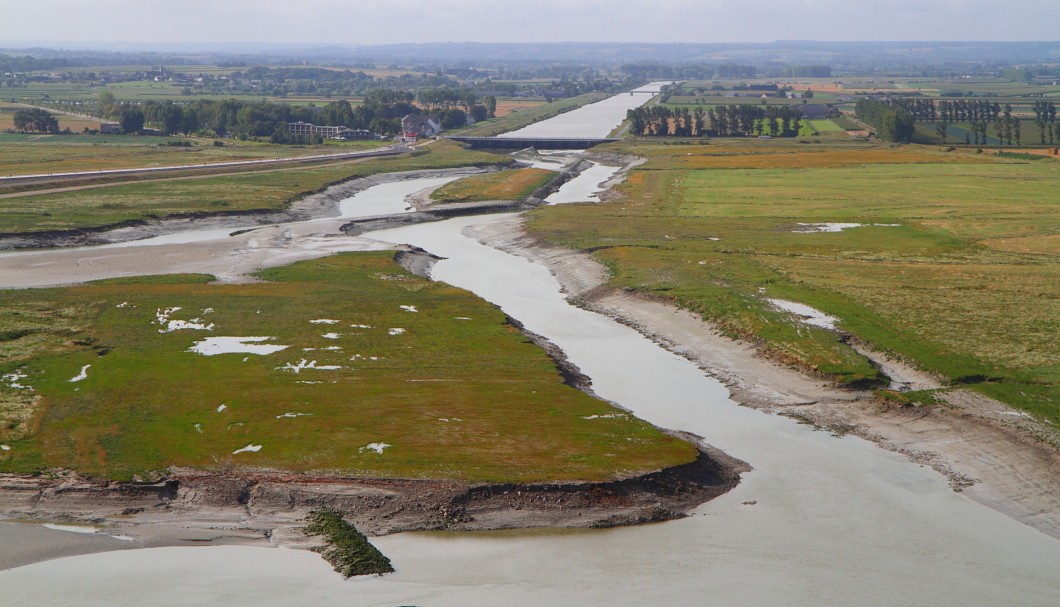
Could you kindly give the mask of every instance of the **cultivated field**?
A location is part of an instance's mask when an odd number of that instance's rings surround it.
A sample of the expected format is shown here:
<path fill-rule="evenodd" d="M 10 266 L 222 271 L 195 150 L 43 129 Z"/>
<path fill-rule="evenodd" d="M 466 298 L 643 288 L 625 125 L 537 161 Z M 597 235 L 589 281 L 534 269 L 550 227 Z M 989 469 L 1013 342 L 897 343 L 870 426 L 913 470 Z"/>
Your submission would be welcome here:
<path fill-rule="evenodd" d="M 1060 231 L 1060 200 L 1055 193 L 1060 164 L 1053 160 L 1029 161 L 911 146 L 895 149 L 861 143 L 802 145 L 794 141 L 744 141 L 697 146 L 619 145 L 612 150 L 649 156 L 621 188 L 622 197 L 606 204 L 550 207 L 533 212 L 532 233 L 578 249 L 591 249 L 613 272 L 612 284 L 670 299 L 715 321 L 732 334 L 764 341 L 773 357 L 853 385 L 879 380 L 878 371 L 833 333 L 804 324 L 770 304 L 767 298 L 795 300 L 841 318 L 841 327 L 876 346 L 899 355 L 979 391 L 1060 423 L 1060 351 L 1055 337 L 1060 329 Z M 839 231 L 819 231 L 828 223 L 858 224 Z"/>
<path fill-rule="evenodd" d="M 339 255 L 261 272 L 262 283 L 243 285 L 208 284 L 209 276 L 168 276 L 106 281 L 72 288 L 0 291 L 0 418 L 0 471 L 26 473 L 62 467 L 110 479 L 152 478 L 174 465 L 214 471 L 236 466 L 369 477 L 457 479 L 489 481 L 606 480 L 690 461 L 697 457 L 694 447 L 565 384 L 551 359 L 508 323 L 500 310 L 465 291 L 412 276 L 391 261 L 392 253 Z M 256 346 L 284 346 L 273 351 L 203 354 L 190 350 L 210 337 L 241 336 Z"/>
<path fill-rule="evenodd" d="M 539 107 L 546 104 L 544 101 L 532 100 L 508 99 L 498 99 L 495 113 L 498 118 L 504 117 L 515 112 Z"/>

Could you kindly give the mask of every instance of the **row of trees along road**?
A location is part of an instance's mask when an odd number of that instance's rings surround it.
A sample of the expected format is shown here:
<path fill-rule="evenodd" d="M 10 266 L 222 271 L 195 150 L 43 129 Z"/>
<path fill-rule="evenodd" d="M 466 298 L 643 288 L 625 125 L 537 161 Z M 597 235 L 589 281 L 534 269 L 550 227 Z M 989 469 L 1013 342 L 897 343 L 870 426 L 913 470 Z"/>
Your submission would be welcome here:
<path fill-rule="evenodd" d="M 1013 114 L 1013 107 L 1007 103 L 1003 105 L 985 100 L 943 100 L 906 98 L 891 100 L 891 105 L 909 112 L 916 122 L 934 123 L 942 142 L 946 143 L 948 126 L 957 123 L 967 124 L 971 134 L 967 143 L 984 144 L 988 142 L 988 128 L 993 125 L 997 139 L 1003 143 L 1021 145 L 1021 120 Z M 1040 141 L 1052 145 L 1060 138 L 1060 127 L 1056 119 L 1056 105 L 1053 101 L 1038 100 L 1031 107 L 1035 115 L 1034 122 L 1039 131 Z"/>
<path fill-rule="evenodd" d="M 631 132 L 636 135 L 647 136 L 698 136 L 709 135 L 723 137 L 762 135 L 793 137 L 797 135 L 801 127 L 802 115 L 798 106 L 774 106 L 734 105 L 717 106 L 706 111 L 698 106 L 691 111 L 687 108 L 671 109 L 661 105 L 631 109 L 627 113 Z"/>
<path fill-rule="evenodd" d="M 18 109 L 13 116 L 13 123 L 15 130 L 22 132 L 59 133 L 59 125 L 56 117 L 44 109 L 37 108 L 27 109 Z"/>

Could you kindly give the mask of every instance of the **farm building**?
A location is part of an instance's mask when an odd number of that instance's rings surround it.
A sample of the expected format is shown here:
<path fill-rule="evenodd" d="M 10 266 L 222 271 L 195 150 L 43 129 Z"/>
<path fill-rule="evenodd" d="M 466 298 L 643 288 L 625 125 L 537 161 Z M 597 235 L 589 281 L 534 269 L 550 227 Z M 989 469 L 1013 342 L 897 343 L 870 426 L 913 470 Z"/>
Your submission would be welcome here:
<path fill-rule="evenodd" d="M 805 104 L 800 106 L 802 117 L 811 120 L 821 120 L 834 117 L 833 113 L 838 111 L 828 105 L 820 104 Z"/>
<path fill-rule="evenodd" d="M 441 125 L 435 119 L 428 115 L 422 114 L 409 114 L 402 118 L 401 122 L 402 132 L 405 137 L 430 137 L 442 131 Z"/>
<path fill-rule="evenodd" d="M 363 140 L 372 139 L 374 135 L 371 131 L 360 129 L 350 129 L 344 126 L 321 126 L 304 122 L 295 122 L 293 123 L 287 123 L 286 128 L 287 132 L 300 135 L 318 135 L 329 138 L 347 140 Z"/>

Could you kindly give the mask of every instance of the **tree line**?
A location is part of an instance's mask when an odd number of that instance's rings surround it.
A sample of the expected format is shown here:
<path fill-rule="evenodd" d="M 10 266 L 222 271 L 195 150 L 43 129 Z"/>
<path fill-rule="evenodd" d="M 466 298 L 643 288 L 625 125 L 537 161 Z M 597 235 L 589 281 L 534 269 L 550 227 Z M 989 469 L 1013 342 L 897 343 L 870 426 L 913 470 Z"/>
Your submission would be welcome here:
<path fill-rule="evenodd" d="M 80 61 L 60 58 L 41 58 L 28 55 L 22 56 L 11 56 L 0 53 L 0 75 L 7 72 L 16 73 L 45 70 L 50 70 L 58 68 L 79 66 L 84 64 Z"/>
<path fill-rule="evenodd" d="M 1014 113 L 1012 105 L 984 100 L 966 100 L 902 98 L 887 101 L 890 106 L 909 113 L 915 122 L 934 123 L 936 132 L 944 144 L 947 138 L 947 130 L 950 125 L 957 123 L 967 124 L 969 133 L 966 137 L 966 143 L 980 145 L 988 142 L 988 129 L 993 125 L 995 137 L 1004 145 L 1022 145 L 1022 121 Z M 1056 105 L 1053 101 L 1037 100 L 1030 106 L 1035 115 L 1034 124 L 1038 128 L 1041 142 L 1053 145 L 1060 137 L 1060 127 L 1056 119 Z"/>
<path fill-rule="evenodd" d="M 895 106 L 888 102 L 866 99 L 859 99 L 855 105 L 855 113 L 858 118 L 876 129 L 879 137 L 888 141 L 904 143 L 910 142 L 915 131 L 915 121 L 912 113 L 906 109 Z"/>
<path fill-rule="evenodd" d="M 1047 138 L 1049 145 L 1054 145 L 1055 141 L 1060 139 L 1060 124 L 1058 124 L 1056 119 L 1057 111 L 1056 104 L 1051 101 L 1037 101 L 1032 105 L 1032 109 L 1035 113 L 1034 123 L 1039 129 L 1042 143 L 1045 143 Z"/>
<path fill-rule="evenodd" d="M 627 111 L 627 119 L 630 125 L 630 130 L 634 135 L 647 136 L 700 136 L 705 134 L 705 115 L 703 109 L 699 107 L 690 112 L 687 108 L 672 110 L 663 105 L 657 105 L 647 107 L 643 106 Z"/>
<path fill-rule="evenodd" d="M 100 113 L 103 118 L 118 120 L 124 133 L 140 133 L 149 125 L 167 135 L 179 134 L 245 138 L 266 138 L 275 143 L 303 144 L 320 142 L 320 136 L 305 136 L 287 132 L 286 124 L 294 122 L 306 122 L 322 126 L 342 126 L 353 129 L 362 129 L 385 135 L 395 135 L 401 132 L 401 118 L 409 114 L 424 113 L 423 109 L 413 104 L 415 96 L 411 92 L 391 89 L 374 89 L 367 93 L 362 104 L 354 106 L 345 100 L 332 102 L 322 107 L 288 105 L 280 103 L 243 101 L 235 99 L 220 100 L 200 99 L 186 103 L 149 101 L 138 104 L 118 103 L 112 94 L 106 91 L 100 94 Z M 425 95 L 426 112 L 436 117 L 443 128 L 450 129 L 465 125 L 470 114 L 476 121 L 488 118 L 496 110 L 496 98 L 488 98 L 481 104 L 475 96 L 436 90 Z"/>
<path fill-rule="evenodd" d="M 722 137 L 764 135 L 786 137 L 794 137 L 800 132 L 802 120 L 801 109 L 797 106 L 773 106 L 735 105 L 717 106 L 706 110 L 702 107 L 671 109 L 662 105 L 644 106 L 626 111 L 632 134 L 643 136 L 675 136 L 684 137 L 708 135 Z"/>
<path fill-rule="evenodd" d="M 15 130 L 22 132 L 59 133 L 59 126 L 57 118 L 46 110 L 38 108 L 31 109 L 20 109 L 15 112 L 13 116 L 13 123 Z"/>
<path fill-rule="evenodd" d="M 400 118 L 407 114 L 420 112 L 418 108 L 406 103 L 368 103 L 354 108 L 345 100 L 330 103 L 323 107 L 311 107 L 265 102 L 252 102 L 233 99 L 221 100 L 200 99 L 186 104 L 150 101 L 138 105 L 128 104 L 109 104 L 102 112 L 105 118 L 119 120 L 124 133 L 139 133 L 148 125 L 155 126 L 166 135 L 183 134 L 198 134 L 223 137 L 230 136 L 241 138 L 260 137 L 269 138 L 278 143 L 315 143 L 304 138 L 287 133 L 286 124 L 294 122 L 307 122 L 319 125 L 344 126 L 355 129 L 365 129 L 384 134 L 397 134 L 400 130 Z"/>
<path fill-rule="evenodd" d="M 725 64 L 715 65 L 702 64 L 684 65 L 672 65 L 650 62 L 646 63 L 625 64 L 620 66 L 620 71 L 633 79 L 644 81 L 652 79 L 675 79 L 679 80 L 694 79 L 727 78 L 755 78 L 759 71 L 758 67 L 751 65 Z"/>
<path fill-rule="evenodd" d="M 713 134 L 724 137 L 729 136 L 739 136 L 764 135 L 786 137 L 796 137 L 801 129 L 802 117 L 801 109 L 797 106 L 776 106 L 738 105 L 732 104 L 724 106 L 716 106 L 707 112 L 712 128 Z"/>
<path fill-rule="evenodd" d="M 754 78 L 758 76 L 773 77 L 797 77 L 830 78 L 833 70 L 827 65 L 794 65 L 757 67 L 753 65 L 727 64 L 712 65 L 708 64 L 697 64 L 671 65 L 655 62 L 625 64 L 620 67 L 620 71 L 640 80 L 659 79 L 674 79 L 679 80 L 725 78 Z"/>

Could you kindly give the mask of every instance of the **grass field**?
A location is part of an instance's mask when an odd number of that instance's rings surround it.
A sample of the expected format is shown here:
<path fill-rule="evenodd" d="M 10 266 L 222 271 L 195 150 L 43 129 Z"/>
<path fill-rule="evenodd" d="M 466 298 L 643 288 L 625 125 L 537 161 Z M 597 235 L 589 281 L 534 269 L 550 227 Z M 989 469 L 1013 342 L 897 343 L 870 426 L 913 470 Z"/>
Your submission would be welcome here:
<path fill-rule="evenodd" d="M 706 110 L 717 106 L 738 105 L 758 105 L 765 101 L 767 105 L 786 106 L 802 105 L 802 99 L 770 98 L 763 100 L 760 95 L 754 95 L 748 92 L 739 97 L 711 96 L 671 96 L 664 105 L 672 109 L 687 108 L 691 106 L 701 106 Z"/>
<path fill-rule="evenodd" d="M 799 134 L 800 137 L 820 137 L 831 140 L 844 140 L 848 139 L 847 129 L 843 128 L 834 120 L 802 120 Z"/>
<path fill-rule="evenodd" d="M 765 297 L 798 300 L 842 319 L 841 327 L 877 346 L 1011 404 L 1060 424 L 1060 304 L 1060 200 L 1055 193 L 1060 164 L 1050 159 L 1033 162 L 906 146 L 898 150 L 861 143 L 801 146 L 794 142 L 744 142 L 693 146 L 617 145 L 611 149 L 645 155 L 650 159 L 630 175 L 619 200 L 603 204 L 548 207 L 532 212 L 531 232 L 562 244 L 590 250 L 613 270 L 612 284 L 668 298 L 715 321 L 732 334 L 763 342 L 774 357 L 850 384 L 878 382 L 877 371 L 830 332 L 802 325 L 770 305 Z M 863 223 L 841 232 L 799 232 L 799 223 Z"/>
<path fill-rule="evenodd" d="M 129 135 L 56 135 L 0 133 L 0 176 L 178 165 L 301 156 L 341 152 L 353 149 L 370 149 L 385 146 L 386 142 L 375 141 L 329 142 L 325 145 L 309 146 L 296 146 L 261 143 L 225 141 L 223 148 L 213 145 L 212 140 L 178 137 L 164 137 Z M 166 144 L 185 141 L 194 144 L 189 147 L 171 146 Z"/>
<path fill-rule="evenodd" d="M 432 192 L 431 197 L 434 201 L 446 203 L 497 200 L 520 200 L 529 196 L 536 190 L 550 181 L 557 173 L 545 169 L 528 168 L 503 171 L 465 177 L 450 183 Z"/>
<path fill-rule="evenodd" d="M 695 448 L 568 386 L 546 354 L 510 325 L 500 310 L 465 291 L 410 275 L 391 261 L 392 253 L 340 255 L 265 271 L 261 283 L 245 285 L 207 284 L 207 276 L 173 276 L 107 281 L 72 288 L 0 291 L 0 371 L 7 376 L 0 383 L 0 471 L 27 473 L 62 468 L 111 479 L 151 478 L 173 465 L 215 470 L 239 466 L 374 477 L 469 479 L 483 481 L 605 480 L 692 461 Z M 287 346 L 269 354 L 225 353 L 210 356 L 188 351 L 197 341 L 216 336 L 268 336 L 267 344 Z M 178 320 L 210 326 L 211 330 L 171 329 Z"/>
<path fill-rule="evenodd" d="M 833 120 L 809 120 L 808 122 L 811 127 L 819 133 L 840 132 L 845 132 L 845 129 L 840 126 Z"/>
<path fill-rule="evenodd" d="M 138 102 L 150 100 L 184 102 L 190 99 L 204 98 L 213 99 L 229 99 L 233 98 L 245 101 L 262 101 L 263 95 L 223 93 L 215 94 L 202 90 L 195 90 L 192 97 L 184 96 L 182 92 L 185 85 L 180 83 L 159 83 L 143 81 L 139 82 L 116 83 L 105 86 L 100 86 L 75 83 L 30 83 L 24 88 L 0 89 L 0 100 L 34 103 L 46 101 L 96 101 L 102 91 L 110 91 L 118 101 Z"/>
<path fill-rule="evenodd" d="M 963 80 L 961 81 L 939 81 L 923 83 L 923 87 L 933 89 L 940 92 L 944 91 L 949 92 L 974 93 L 978 95 L 988 94 L 994 97 L 1002 97 L 1009 96 L 1016 97 L 1037 94 L 1043 94 L 1047 95 L 1060 93 L 1060 86 L 1040 86 L 1027 83 L 1004 80 L 989 81 L 983 80 Z"/>
<path fill-rule="evenodd" d="M 413 155 L 287 168 L 246 174 L 195 178 L 173 179 L 118 185 L 78 191 L 24 196 L 0 200 L 0 233 L 20 233 L 102 227 L 132 220 L 157 219 L 176 214 L 203 212 L 221 212 L 280 209 L 303 193 L 316 191 L 330 184 L 376 173 L 476 165 L 509 164 L 512 160 L 504 156 L 465 150 L 454 143 L 438 142 Z"/>
<path fill-rule="evenodd" d="M 497 118 L 502 118 L 518 111 L 536 108 L 545 105 L 545 101 L 512 99 L 499 99 L 497 102 L 496 111 L 495 113 Z"/>
<path fill-rule="evenodd" d="M 88 119 L 57 113 L 52 114 L 57 118 L 60 130 L 64 130 L 68 129 L 75 133 L 81 133 L 85 128 L 99 130 L 101 121 Z M 14 129 L 14 113 L 21 109 L 26 109 L 25 107 L 14 104 L 0 102 L 0 131 Z"/>
<path fill-rule="evenodd" d="M 1043 141 L 1042 133 L 1035 124 L 1033 120 L 1020 120 L 1021 138 L 1021 145 L 1056 145 L 1054 133 L 1054 143 L 1050 144 L 1048 130 Z M 932 144 L 943 144 L 942 139 L 938 135 L 935 123 L 917 123 L 913 139 L 913 143 Z M 968 142 L 974 141 L 971 135 L 971 126 L 967 123 L 954 123 L 947 126 L 947 144 L 964 145 L 968 135 Z M 987 131 L 987 141 L 984 145 L 996 146 L 1000 144 L 995 126 L 991 125 Z"/>

